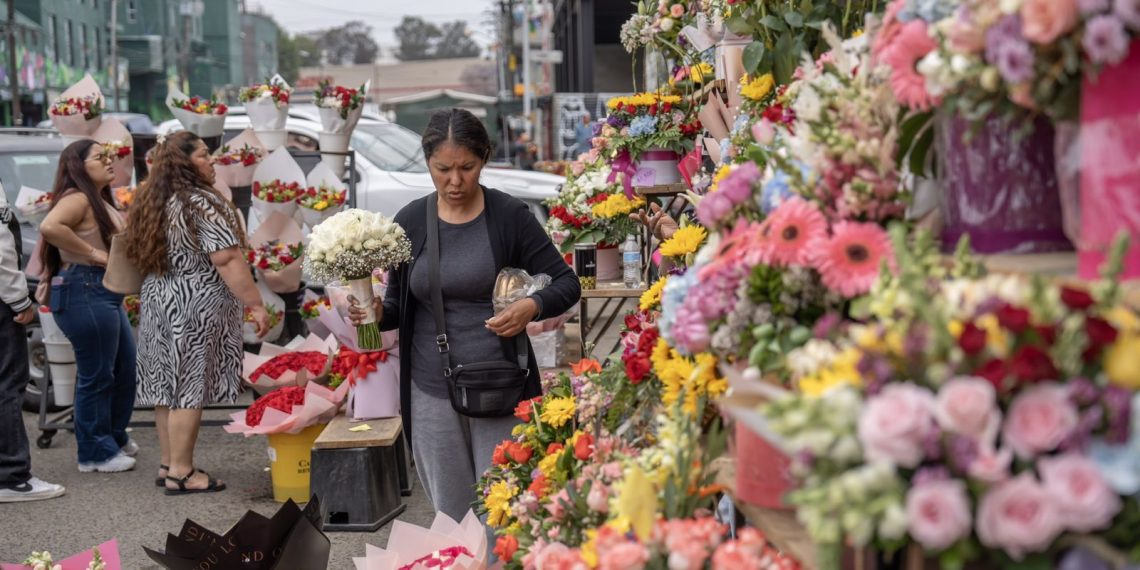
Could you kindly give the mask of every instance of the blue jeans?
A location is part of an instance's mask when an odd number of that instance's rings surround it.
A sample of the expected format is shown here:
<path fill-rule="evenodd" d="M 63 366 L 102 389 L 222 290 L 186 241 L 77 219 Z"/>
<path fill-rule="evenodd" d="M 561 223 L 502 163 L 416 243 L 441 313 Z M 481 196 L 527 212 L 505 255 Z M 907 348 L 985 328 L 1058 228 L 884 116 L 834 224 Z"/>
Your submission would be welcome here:
<path fill-rule="evenodd" d="M 96 266 L 74 265 L 61 272 L 62 283 L 52 283 L 50 305 L 57 323 L 73 346 L 76 358 L 77 372 L 74 412 L 75 429 L 79 463 L 99 463 L 114 457 L 128 441 L 126 430 L 133 412 L 136 386 L 136 359 L 134 339 L 122 304 L 123 296 L 106 290 L 102 284 L 104 269 Z"/>

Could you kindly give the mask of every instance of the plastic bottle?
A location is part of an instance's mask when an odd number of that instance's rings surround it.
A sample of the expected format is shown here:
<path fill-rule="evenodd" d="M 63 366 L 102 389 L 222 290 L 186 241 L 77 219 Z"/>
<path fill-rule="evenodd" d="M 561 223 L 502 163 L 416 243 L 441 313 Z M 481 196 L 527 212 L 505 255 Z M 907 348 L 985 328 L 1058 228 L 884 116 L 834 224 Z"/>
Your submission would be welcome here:
<path fill-rule="evenodd" d="M 641 284 L 641 272 L 642 268 L 641 251 L 636 235 L 629 234 L 626 240 L 622 247 L 623 271 L 623 280 L 626 288 L 638 288 Z"/>

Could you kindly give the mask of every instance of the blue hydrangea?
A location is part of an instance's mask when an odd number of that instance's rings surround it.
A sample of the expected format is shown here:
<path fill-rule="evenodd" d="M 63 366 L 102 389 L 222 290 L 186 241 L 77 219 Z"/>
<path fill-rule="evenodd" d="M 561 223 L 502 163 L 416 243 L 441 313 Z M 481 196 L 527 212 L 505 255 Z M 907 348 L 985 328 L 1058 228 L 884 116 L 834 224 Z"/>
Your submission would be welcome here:
<path fill-rule="evenodd" d="M 677 313 L 684 301 L 690 289 L 698 283 L 698 267 L 693 266 L 683 274 L 671 276 L 663 289 L 661 302 L 662 310 L 658 328 L 663 338 L 672 345 L 674 344 L 672 334 L 673 325 L 676 321 Z"/>
<path fill-rule="evenodd" d="M 743 113 L 737 116 L 732 127 L 733 133 L 740 133 L 749 128 L 751 123 L 750 117 L 746 114 Z"/>
<path fill-rule="evenodd" d="M 908 0 L 905 6 L 897 15 L 899 21 L 904 22 L 912 21 L 916 18 L 928 23 L 933 23 L 947 18 L 955 13 L 958 7 L 958 2 L 952 2 L 945 0 Z"/>
<path fill-rule="evenodd" d="M 642 136 L 652 134 L 656 132 L 657 122 L 657 118 L 650 116 L 640 116 L 632 119 L 629 129 L 630 136 Z"/>
<path fill-rule="evenodd" d="M 767 214 L 778 207 L 782 202 L 794 194 L 790 187 L 790 178 L 783 170 L 775 170 L 774 175 L 763 184 L 761 195 L 757 198 L 759 207 L 763 213 Z M 807 164 L 799 161 L 794 161 L 801 171 L 801 176 L 805 178 L 809 177 L 811 170 Z"/>

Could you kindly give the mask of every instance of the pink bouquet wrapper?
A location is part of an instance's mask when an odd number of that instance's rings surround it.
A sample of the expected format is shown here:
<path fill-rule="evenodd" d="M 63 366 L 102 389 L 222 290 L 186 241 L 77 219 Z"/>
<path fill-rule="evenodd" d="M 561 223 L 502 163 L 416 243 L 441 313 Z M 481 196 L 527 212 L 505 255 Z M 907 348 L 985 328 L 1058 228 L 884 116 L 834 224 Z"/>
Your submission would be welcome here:
<path fill-rule="evenodd" d="M 259 393 L 264 393 L 286 386 L 300 386 L 308 384 L 314 378 L 304 369 L 294 372 L 284 372 L 277 380 L 262 374 L 255 383 L 249 379 L 260 366 L 279 355 L 291 352 L 322 352 L 329 355 L 329 361 L 322 376 L 331 368 L 331 361 L 338 349 L 335 339 L 331 337 L 326 339 L 311 334 L 307 337 L 284 346 L 280 346 L 268 343 L 262 343 L 259 354 L 244 353 L 242 376 L 244 381 L 251 386 Z"/>
<path fill-rule="evenodd" d="M 431 527 L 427 529 L 399 520 L 393 522 L 386 549 L 367 545 L 365 557 L 353 557 L 356 570 L 395 570 L 406 567 L 410 570 L 426 570 L 437 567 L 429 562 L 417 562 L 443 550 L 458 547 L 465 548 L 472 556 L 460 556 L 450 568 L 458 570 L 481 570 L 486 568 L 487 550 L 487 539 L 483 525 L 470 510 L 459 524 L 443 513 L 437 513 Z"/>
<path fill-rule="evenodd" d="M 92 138 L 101 144 L 118 143 L 132 150 L 131 154 L 112 160 L 112 166 L 114 177 L 111 183 L 111 188 L 130 185 L 134 170 L 133 137 L 121 122 L 113 118 L 106 118 L 92 134 Z"/>
<path fill-rule="evenodd" d="M 63 135 L 75 137 L 91 137 L 102 121 L 104 115 L 100 114 L 91 119 L 87 119 L 82 115 L 55 115 L 49 113 L 50 120 L 57 131 Z M 90 74 L 86 74 L 81 80 L 62 93 L 59 99 L 63 100 L 75 98 L 80 99 L 94 94 L 100 102 L 104 100 L 100 88 Z"/>
<path fill-rule="evenodd" d="M 247 166 L 239 163 L 230 165 L 214 164 L 218 180 L 224 181 L 229 187 L 243 187 L 251 185 L 257 168 L 260 163 Z M 240 149 L 247 145 L 262 150 L 262 161 L 268 153 L 265 146 L 258 138 L 253 130 L 248 128 L 225 144 L 232 150 Z"/>
<path fill-rule="evenodd" d="M 223 427 L 228 433 L 241 434 L 247 437 L 258 435 L 285 433 L 295 434 L 310 426 L 331 421 L 338 412 L 347 394 L 348 384 L 344 383 L 334 391 L 319 384 L 311 382 L 305 385 L 305 400 L 303 404 L 296 406 L 288 413 L 266 406 L 261 423 L 257 426 L 249 426 L 245 420 L 246 411 L 231 413 L 231 423 Z"/>
<path fill-rule="evenodd" d="M 307 319 L 305 323 L 311 335 L 315 335 L 320 338 L 326 339 L 331 336 L 331 331 L 322 323 L 317 319 Z M 303 296 L 303 304 L 320 298 L 317 294 L 311 290 L 306 289 L 306 290 Z"/>
<path fill-rule="evenodd" d="M 1084 279 L 1096 279 L 1112 242 L 1121 231 L 1131 235 L 1130 247 L 1125 257 L 1122 278 L 1140 278 L 1140 160 L 1140 99 L 1136 95 L 1140 90 L 1140 39 L 1133 42 L 1127 58 L 1118 65 L 1105 67 L 1095 80 L 1086 77 L 1082 91 L 1081 121 L 1080 226 L 1079 276 Z"/>
<path fill-rule="evenodd" d="M 112 539 L 97 546 L 107 570 L 122 570 L 122 566 L 118 548 L 117 539 Z M 55 563 L 61 566 L 62 570 L 86 570 L 94 556 L 92 548 Z M 32 566 L 15 563 L 0 563 L 0 570 L 30 570 Z"/>
<path fill-rule="evenodd" d="M 355 378 L 349 391 L 348 400 L 346 407 L 346 415 L 355 420 L 396 417 L 400 415 L 400 363 L 398 351 L 389 351 L 387 361 L 377 363 L 377 368 L 363 378 Z"/>
<path fill-rule="evenodd" d="M 297 183 L 301 188 L 305 187 L 306 179 L 303 171 L 286 148 L 282 147 L 269 154 L 257 167 L 252 180 L 264 184 L 276 181 L 283 183 Z M 265 220 L 274 213 L 279 213 L 292 219 L 298 208 L 296 201 L 283 202 L 279 203 L 265 201 L 255 195 L 252 199 L 253 208 L 259 215 L 259 220 Z"/>
<path fill-rule="evenodd" d="M 256 248 L 275 240 L 283 244 L 297 244 L 302 243 L 303 237 L 301 229 L 294 220 L 278 212 L 273 212 L 261 224 L 258 228 L 250 237 L 250 244 Z M 292 293 L 299 289 L 303 271 L 302 256 L 293 263 L 277 271 L 257 269 L 259 274 L 270 290 L 276 293 Z"/>
<path fill-rule="evenodd" d="M 331 332 L 331 339 L 356 352 L 376 352 L 360 350 L 357 336 L 356 327 L 352 325 L 347 316 L 336 309 L 337 301 L 334 297 L 334 291 L 329 288 L 325 288 L 335 308 L 322 307 L 318 309 L 319 313 L 318 321 Z M 382 331 L 382 346 L 375 351 L 385 351 L 392 352 L 398 349 L 398 330 Z"/>

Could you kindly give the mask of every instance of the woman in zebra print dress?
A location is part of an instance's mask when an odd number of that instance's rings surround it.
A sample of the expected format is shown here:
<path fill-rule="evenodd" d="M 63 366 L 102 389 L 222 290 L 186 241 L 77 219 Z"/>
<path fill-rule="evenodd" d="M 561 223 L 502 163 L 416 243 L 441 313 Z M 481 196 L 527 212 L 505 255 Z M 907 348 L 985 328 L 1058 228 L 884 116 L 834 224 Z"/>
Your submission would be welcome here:
<path fill-rule="evenodd" d="M 154 406 L 162 456 L 157 484 L 165 487 L 168 495 L 224 490 L 225 485 L 194 466 L 193 455 L 204 405 L 234 401 L 241 391 L 243 305 L 249 307 L 260 336 L 266 331 L 268 319 L 242 251 L 248 247 L 236 209 L 214 189 L 213 159 L 199 136 L 180 131 L 157 145 L 150 174 L 131 210 L 127 253 L 145 277 L 141 292 L 138 362 L 138 405 Z"/>

